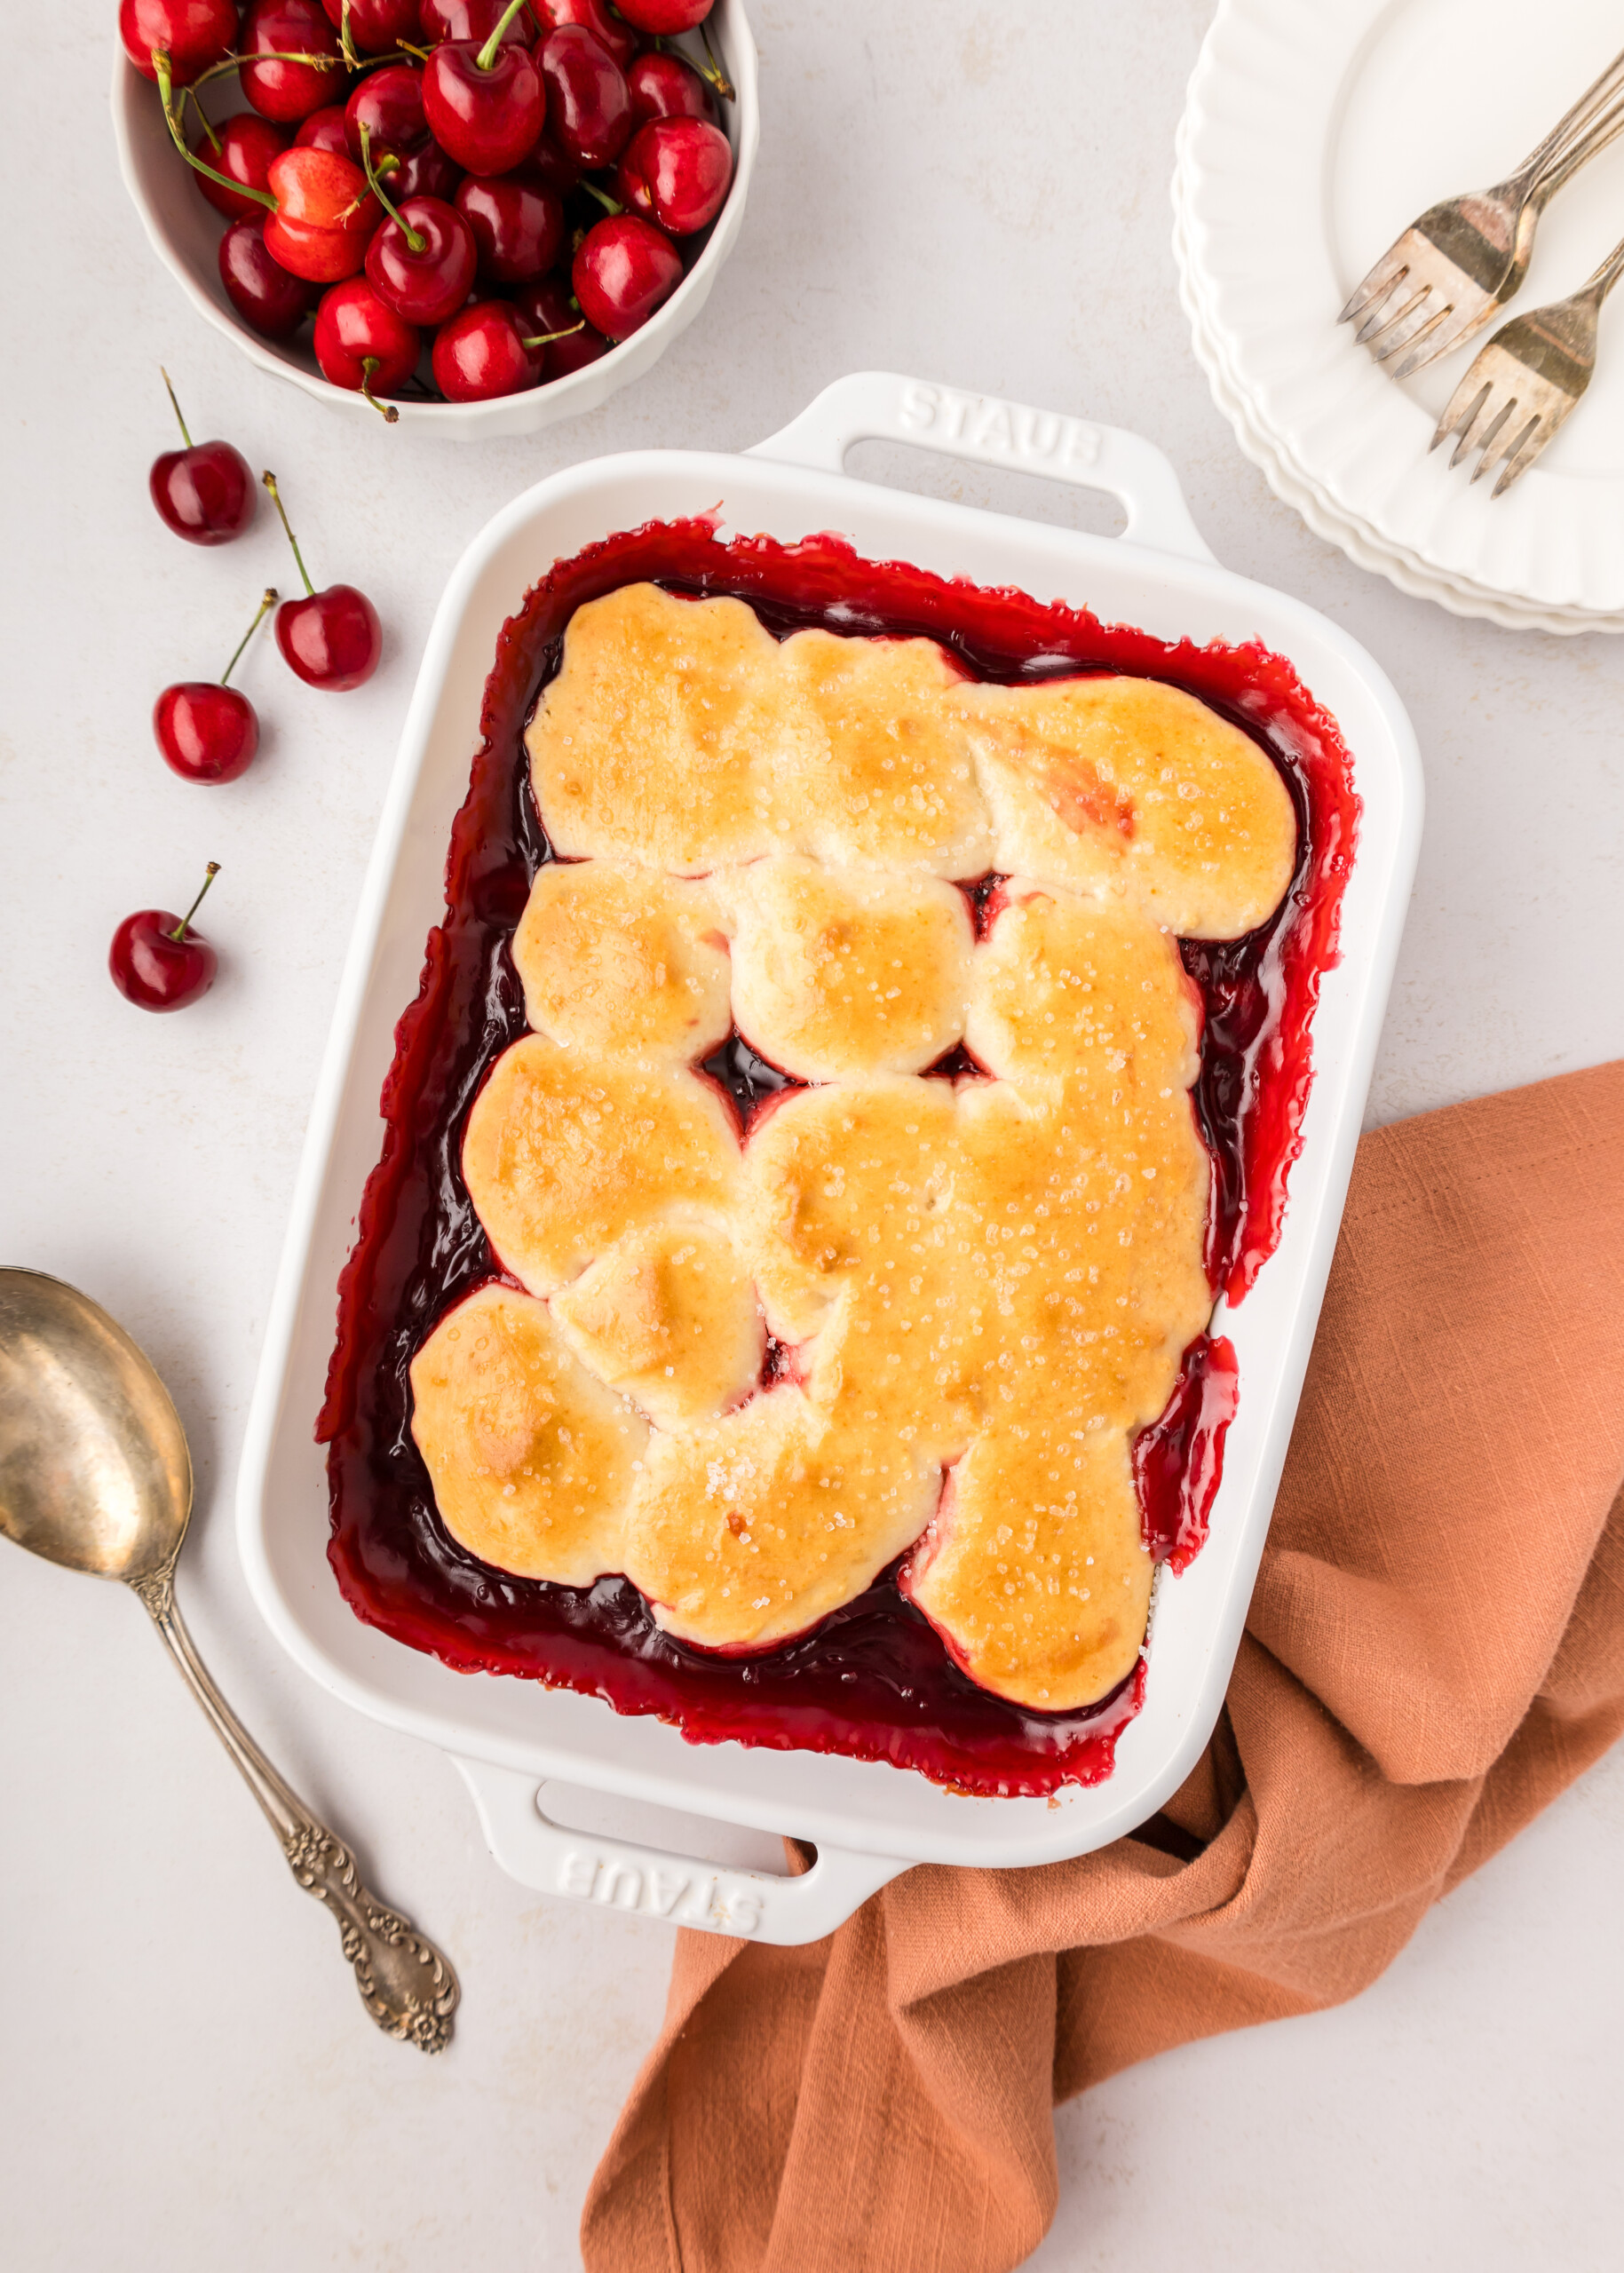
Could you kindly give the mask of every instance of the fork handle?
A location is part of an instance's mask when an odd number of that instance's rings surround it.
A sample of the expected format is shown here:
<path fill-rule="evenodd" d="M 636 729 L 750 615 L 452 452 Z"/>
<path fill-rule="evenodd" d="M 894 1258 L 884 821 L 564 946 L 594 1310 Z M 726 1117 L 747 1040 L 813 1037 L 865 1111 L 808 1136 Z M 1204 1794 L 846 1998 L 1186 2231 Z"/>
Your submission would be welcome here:
<path fill-rule="evenodd" d="M 1588 162 L 1608 147 L 1624 130 L 1624 99 L 1595 117 L 1580 135 L 1545 165 L 1536 177 L 1529 194 L 1541 209 Z"/>
<path fill-rule="evenodd" d="M 1618 54 L 1523 162 L 1513 178 L 1517 180 L 1535 179 L 1549 168 L 1560 162 L 1563 151 L 1572 139 L 1588 128 L 1612 97 L 1624 90 L 1624 50 Z"/>

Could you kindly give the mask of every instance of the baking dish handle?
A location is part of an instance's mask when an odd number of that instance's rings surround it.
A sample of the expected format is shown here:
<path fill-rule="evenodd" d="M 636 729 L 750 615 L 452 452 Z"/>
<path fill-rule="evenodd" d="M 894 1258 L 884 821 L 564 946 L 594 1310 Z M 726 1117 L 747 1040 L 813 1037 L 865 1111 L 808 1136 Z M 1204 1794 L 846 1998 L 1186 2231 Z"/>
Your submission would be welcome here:
<path fill-rule="evenodd" d="M 745 454 L 820 471 L 842 471 L 849 449 L 860 440 L 888 439 L 987 465 L 1002 466 L 1113 495 L 1127 512 L 1125 536 L 1136 543 L 1205 563 L 1215 558 L 1193 524 L 1173 465 L 1156 446 L 1129 432 L 993 397 L 884 372 L 852 373 L 831 384 L 790 424 Z"/>
<path fill-rule="evenodd" d="M 861 1855 L 820 1846 L 813 1868 L 796 1878 L 723 1867 L 668 1851 L 564 1828 L 542 1813 L 543 1780 L 533 1773 L 455 1756 L 471 1793 L 489 1848 L 500 1865 L 520 1883 L 548 1893 L 704 1931 L 780 1944 L 798 1944 L 821 1939 L 849 1918 L 872 1894 L 910 1865 L 897 1858 Z"/>

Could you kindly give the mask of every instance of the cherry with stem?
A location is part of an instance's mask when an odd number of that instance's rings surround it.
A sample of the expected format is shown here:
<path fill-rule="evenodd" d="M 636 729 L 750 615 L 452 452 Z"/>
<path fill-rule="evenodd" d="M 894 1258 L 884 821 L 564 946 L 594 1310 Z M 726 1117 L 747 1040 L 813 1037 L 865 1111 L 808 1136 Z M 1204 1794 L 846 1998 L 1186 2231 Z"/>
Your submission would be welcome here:
<path fill-rule="evenodd" d="M 183 438 L 183 449 L 162 453 L 154 462 L 149 472 L 149 492 L 159 516 L 175 534 L 192 543 L 210 546 L 228 542 L 242 534 L 252 519 L 257 500 L 248 465 L 233 446 L 218 439 L 194 444 L 167 372 L 160 370 Z"/>
<path fill-rule="evenodd" d="M 185 915 L 177 918 L 169 911 L 146 908 L 125 919 L 115 931 L 108 955 L 109 972 L 119 991 L 136 1006 L 154 1012 L 172 1011 L 191 1004 L 209 990 L 218 971 L 218 955 L 210 944 L 189 927 L 221 864 L 210 860 L 202 886 Z"/>
<path fill-rule="evenodd" d="M 360 685 L 374 674 L 382 653 L 382 631 L 376 611 L 364 594 L 350 584 L 335 584 L 318 592 L 312 583 L 281 500 L 274 474 L 267 471 L 261 476 L 283 524 L 305 590 L 304 598 L 283 601 L 276 612 L 275 630 L 279 648 L 293 671 L 313 687 L 326 691 L 346 691 Z"/>
<path fill-rule="evenodd" d="M 168 765 L 185 780 L 213 786 L 237 780 L 251 763 L 259 747 L 258 717 L 248 698 L 228 685 L 232 673 L 267 613 L 279 602 L 275 589 L 267 589 L 252 622 L 217 682 L 182 682 L 165 688 L 154 704 L 154 736 Z"/>

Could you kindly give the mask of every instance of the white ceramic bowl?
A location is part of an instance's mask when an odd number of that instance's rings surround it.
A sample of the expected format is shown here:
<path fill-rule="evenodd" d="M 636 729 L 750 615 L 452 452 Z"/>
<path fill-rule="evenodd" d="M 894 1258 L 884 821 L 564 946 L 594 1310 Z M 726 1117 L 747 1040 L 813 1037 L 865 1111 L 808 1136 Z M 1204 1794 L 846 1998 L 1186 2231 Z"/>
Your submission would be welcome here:
<path fill-rule="evenodd" d="M 674 338 L 699 314 L 739 234 L 759 140 L 757 52 L 741 0 L 717 0 L 707 25 L 718 58 L 736 90 L 736 102 L 720 105 L 734 154 L 734 174 L 727 199 L 705 246 L 680 285 L 646 324 L 592 365 L 536 389 L 481 403 L 398 400 L 399 427 L 445 438 L 476 440 L 520 435 L 597 408 L 618 389 L 649 370 Z M 170 139 L 154 88 L 131 65 L 120 48 L 116 55 L 111 98 L 114 130 L 123 179 L 155 251 L 204 321 L 232 339 L 261 369 L 286 379 L 345 414 L 370 421 L 376 416 L 358 393 L 334 386 L 321 375 L 306 340 L 283 345 L 265 339 L 243 323 L 226 296 L 218 276 L 218 246 L 225 224 L 197 191 Z M 234 81 L 216 82 L 234 98 Z"/>

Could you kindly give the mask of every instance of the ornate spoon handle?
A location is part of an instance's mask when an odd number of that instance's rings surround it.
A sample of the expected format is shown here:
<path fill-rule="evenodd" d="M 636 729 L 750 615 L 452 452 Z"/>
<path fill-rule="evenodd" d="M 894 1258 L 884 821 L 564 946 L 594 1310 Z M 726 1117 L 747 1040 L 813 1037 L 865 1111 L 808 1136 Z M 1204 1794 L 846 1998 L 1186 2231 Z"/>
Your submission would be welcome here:
<path fill-rule="evenodd" d="M 362 1883 L 349 1849 L 310 1811 L 266 1758 L 231 1711 L 199 1656 L 174 1602 L 172 1565 L 130 1584 L 144 1604 L 169 1651 L 267 1818 L 297 1881 L 328 1905 L 337 1919 L 345 1957 L 352 1962 L 364 2007 L 384 2032 L 435 2054 L 448 2042 L 460 1992 L 456 1973 L 441 1952 L 402 1915 L 380 1904 Z"/>

